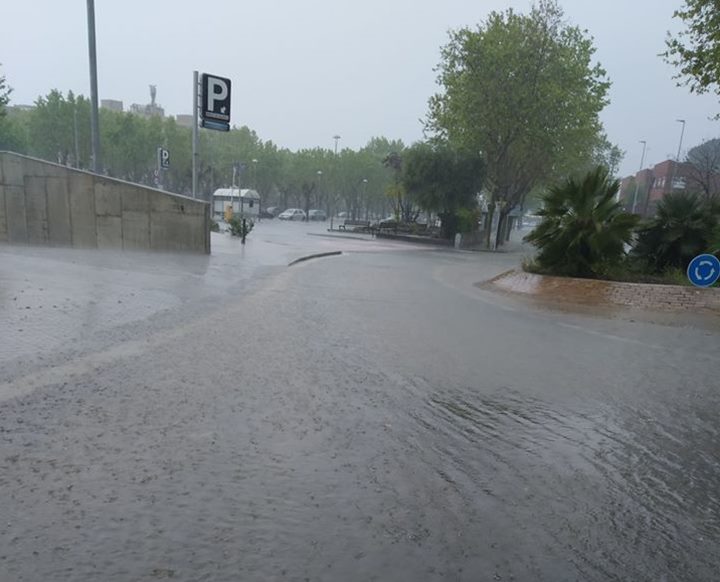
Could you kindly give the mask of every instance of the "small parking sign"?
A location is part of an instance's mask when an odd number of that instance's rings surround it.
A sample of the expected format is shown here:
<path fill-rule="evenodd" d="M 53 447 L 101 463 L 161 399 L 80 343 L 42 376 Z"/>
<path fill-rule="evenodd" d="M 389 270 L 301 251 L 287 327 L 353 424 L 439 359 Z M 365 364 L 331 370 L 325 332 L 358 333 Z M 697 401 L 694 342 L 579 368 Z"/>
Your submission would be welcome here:
<path fill-rule="evenodd" d="M 164 148 L 160 147 L 157 149 L 158 161 L 158 168 L 165 170 L 169 169 L 170 165 L 170 158 L 169 151 Z"/>

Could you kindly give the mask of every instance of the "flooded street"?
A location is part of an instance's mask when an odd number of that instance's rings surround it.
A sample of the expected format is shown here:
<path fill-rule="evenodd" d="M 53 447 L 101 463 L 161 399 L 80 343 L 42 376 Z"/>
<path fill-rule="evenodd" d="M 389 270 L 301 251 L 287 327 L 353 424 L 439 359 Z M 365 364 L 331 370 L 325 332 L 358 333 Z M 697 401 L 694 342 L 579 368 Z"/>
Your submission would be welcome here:
<path fill-rule="evenodd" d="M 455 253 L 376 241 L 306 236 L 306 225 L 272 224 L 257 227 L 245 249 L 218 234 L 212 257 L 81 254 L 44 249 L 0 250 L 0 493 L 0 581 L 253 580 L 654 581 L 715 581 L 720 570 L 720 329 L 711 322 L 703 328 L 541 310 L 472 286 L 519 264 L 520 254 Z M 345 254 L 286 267 L 298 255 L 338 249 Z"/>

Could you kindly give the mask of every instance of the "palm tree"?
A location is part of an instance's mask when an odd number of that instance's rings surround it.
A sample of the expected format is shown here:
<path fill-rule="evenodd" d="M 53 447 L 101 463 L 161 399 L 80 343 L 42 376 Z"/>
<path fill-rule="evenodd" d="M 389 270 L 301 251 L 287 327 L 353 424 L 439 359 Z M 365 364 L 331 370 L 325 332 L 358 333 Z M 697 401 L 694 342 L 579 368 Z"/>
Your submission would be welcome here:
<path fill-rule="evenodd" d="M 699 195 L 682 192 L 667 195 L 658 204 L 656 216 L 643 225 L 638 233 L 638 240 L 632 254 L 639 259 L 655 272 L 661 272 L 669 268 L 685 269 L 694 256 L 711 250 L 713 230 L 717 228 L 720 215 L 720 209 L 716 203 L 704 201 Z"/>
<path fill-rule="evenodd" d="M 620 262 L 625 254 L 625 246 L 631 242 L 633 229 L 640 217 L 624 213 L 620 204 L 615 201 L 620 182 L 610 179 L 606 168 L 599 166 L 578 181 L 572 178 L 549 190 L 543 199 L 544 205 L 538 214 L 542 217 L 541 223 L 525 239 L 539 249 L 535 262 L 545 272 L 567 276 L 592 277 L 606 274 L 608 269 Z"/>

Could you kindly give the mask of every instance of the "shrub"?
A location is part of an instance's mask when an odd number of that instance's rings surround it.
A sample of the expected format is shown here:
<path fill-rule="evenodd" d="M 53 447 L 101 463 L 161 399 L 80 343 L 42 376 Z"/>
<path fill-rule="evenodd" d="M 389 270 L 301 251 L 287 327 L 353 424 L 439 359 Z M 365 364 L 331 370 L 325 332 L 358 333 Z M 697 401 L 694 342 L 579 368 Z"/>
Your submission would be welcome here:
<path fill-rule="evenodd" d="M 672 268 L 685 270 L 693 257 L 704 252 L 712 251 L 714 246 L 713 233 L 718 227 L 720 210 L 716 204 L 706 202 L 697 195 L 682 192 L 669 194 L 658 203 L 656 216 L 643 224 L 638 231 L 638 239 L 631 255 L 644 264 L 650 272 L 660 273 Z"/>
<path fill-rule="evenodd" d="M 457 232 L 464 234 L 477 230 L 478 222 L 479 224 L 480 215 L 478 210 L 474 210 L 463 208 L 456 213 L 457 219 Z"/>
<path fill-rule="evenodd" d="M 631 242 L 633 229 L 639 220 L 637 216 L 625 213 L 615 199 L 619 186 L 619 181 L 610 179 L 606 169 L 600 166 L 584 176 L 580 181 L 570 178 L 563 183 L 550 189 L 543 197 L 543 207 L 538 213 L 542 222 L 524 239 L 539 249 L 535 261 L 538 270 L 551 274 L 582 277 L 595 277 L 604 275 L 622 260 L 625 255 L 625 246 Z"/>
<path fill-rule="evenodd" d="M 233 216 L 228 223 L 231 235 L 241 237 L 244 239 L 252 230 L 254 226 L 254 222 L 250 219 L 239 216 Z"/>

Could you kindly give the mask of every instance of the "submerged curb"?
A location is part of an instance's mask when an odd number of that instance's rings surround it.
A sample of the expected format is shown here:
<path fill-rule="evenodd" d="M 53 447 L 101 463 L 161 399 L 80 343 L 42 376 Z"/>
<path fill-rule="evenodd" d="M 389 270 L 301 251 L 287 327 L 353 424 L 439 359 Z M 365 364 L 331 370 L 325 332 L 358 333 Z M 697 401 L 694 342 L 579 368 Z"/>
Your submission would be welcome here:
<path fill-rule="evenodd" d="M 292 266 L 298 263 L 318 258 L 341 255 L 343 251 L 332 251 L 330 252 L 326 252 L 309 255 L 301 257 L 290 262 L 287 266 Z"/>
<path fill-rule="evenodd" d="M 540 275 L 517 270 L 512 270 L 501 274 L 486 282 L 478 283 L 478 287 L 531 296 L 558 303 L 598 306 L 624 307 L 665 311 L 709 311 L 720 315 L 720 289 L 713 288 L 705 289 L 675 285 L 649 284 L 632 283 Z"/>

